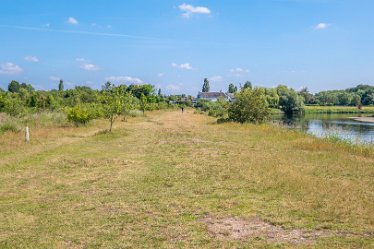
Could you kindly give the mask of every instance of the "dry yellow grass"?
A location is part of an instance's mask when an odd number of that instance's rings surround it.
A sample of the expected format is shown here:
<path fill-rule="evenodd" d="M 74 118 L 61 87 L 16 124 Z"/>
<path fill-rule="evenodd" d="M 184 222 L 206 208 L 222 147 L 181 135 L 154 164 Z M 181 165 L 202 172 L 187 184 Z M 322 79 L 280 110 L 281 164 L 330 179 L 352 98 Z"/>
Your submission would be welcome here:
<path fill-rule="evenodd" d="M 334 144 L 302 134 L 266 125 L 215 124 L 214 119 L 188 111 L 183 114 L 177 111 L 149 112 L 147 117 L 130 118 L 128 122 L 116 122 L 114 134 L 96 134 L 107 127 L 107 122 L 97 121 L 89 127 L 73 128 L 42 128 L 32 131 L 32 143 L 27 145 L 23 143 L 21 135 L 9 133 L 0 136 L 0 248 L 7 248 L 198 248 L 277 248 L 282 247 L 303 248 L 312 246 L 319 248 L 371 248 L 374 242 L 374 153 L 373 149 Z M 314 231 L 321 230 L 327 231 L 334 235 L 320 238 L 311 244 L 274 243 L 266 238 L 248 238 L 219 240 L 210 234 L 204 221 L 205 217 L 247 219 L 257 217 L 290 231 L 297 229 Z"/>

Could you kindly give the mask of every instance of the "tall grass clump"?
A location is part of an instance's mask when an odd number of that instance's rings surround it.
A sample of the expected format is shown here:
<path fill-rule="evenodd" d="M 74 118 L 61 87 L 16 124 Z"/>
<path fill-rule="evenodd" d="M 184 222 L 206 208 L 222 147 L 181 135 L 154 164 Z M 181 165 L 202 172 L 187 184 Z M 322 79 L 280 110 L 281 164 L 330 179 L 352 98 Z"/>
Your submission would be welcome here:
<path fill-rule="evenodd" d="M 357 107 L 351 106 L 306 106 L 305 109 L 305 113 L 308 114 L 349 114 L 370 113 L 374 113 L 374 106 L 364 106 L 360 111 Z"/>
<path fill-rule="evenodd" d="M 7 122 L 0 124 L 0 134 L 2 134 L 9 131 L 10 132 L 19 132 L 20 130 L 16 123 L 12 121 L 7 121 Z"/>

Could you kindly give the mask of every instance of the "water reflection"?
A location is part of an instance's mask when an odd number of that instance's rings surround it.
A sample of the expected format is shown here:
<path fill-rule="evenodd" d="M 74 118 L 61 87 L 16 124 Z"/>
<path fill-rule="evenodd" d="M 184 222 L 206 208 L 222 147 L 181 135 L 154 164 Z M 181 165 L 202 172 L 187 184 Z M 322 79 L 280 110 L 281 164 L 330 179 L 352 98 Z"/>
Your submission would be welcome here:
<path fill-rule="evenodd" d="M 374 123 L 362 122 L 356 121 L 349 118 L 353 116 L 352 114 L 313 114 L 315 115 L 293 116 L 273 116 L 273 122 L 287 127 L 291 129 L 296 129 L 313 135 L 319 137 L 335 136 L 355 143 L 367 143 L 374 144 Z"/>

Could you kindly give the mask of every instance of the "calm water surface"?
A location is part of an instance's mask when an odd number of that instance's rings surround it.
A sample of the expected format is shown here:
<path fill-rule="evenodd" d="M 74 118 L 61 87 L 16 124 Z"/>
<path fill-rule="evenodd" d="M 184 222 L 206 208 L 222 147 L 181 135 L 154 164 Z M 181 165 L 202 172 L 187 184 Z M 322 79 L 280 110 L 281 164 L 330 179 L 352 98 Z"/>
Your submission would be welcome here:
<path fill-rule="evenodd" d="M 335 136 L 340 138 L 346 140 L 350 141 L 354 143 L 365 143 L 374 144 L 374 123 L 368 123 L 355 121 L 349 118 L 358 115 L 352 114 L 314 114 L 312 115 L 297 116 L 289 117 L 280 115 L 273 116 L 273 122 L 279 124 L 283 125 L 291 129 L 299 130 L 313 135 L 321 138 L 329 136 Z"/>

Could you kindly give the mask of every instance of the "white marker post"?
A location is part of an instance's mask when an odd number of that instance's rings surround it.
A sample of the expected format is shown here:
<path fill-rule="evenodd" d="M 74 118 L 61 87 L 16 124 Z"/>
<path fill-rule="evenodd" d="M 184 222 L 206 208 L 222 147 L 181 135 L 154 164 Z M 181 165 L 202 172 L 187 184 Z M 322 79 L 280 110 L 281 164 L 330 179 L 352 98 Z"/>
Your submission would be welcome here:
<path fill-rule="evenodd" d="M 30 140 L 29 129 L 30 128 L 26 127 L 25 132 L 25 141 L 27 144 Z"/>

